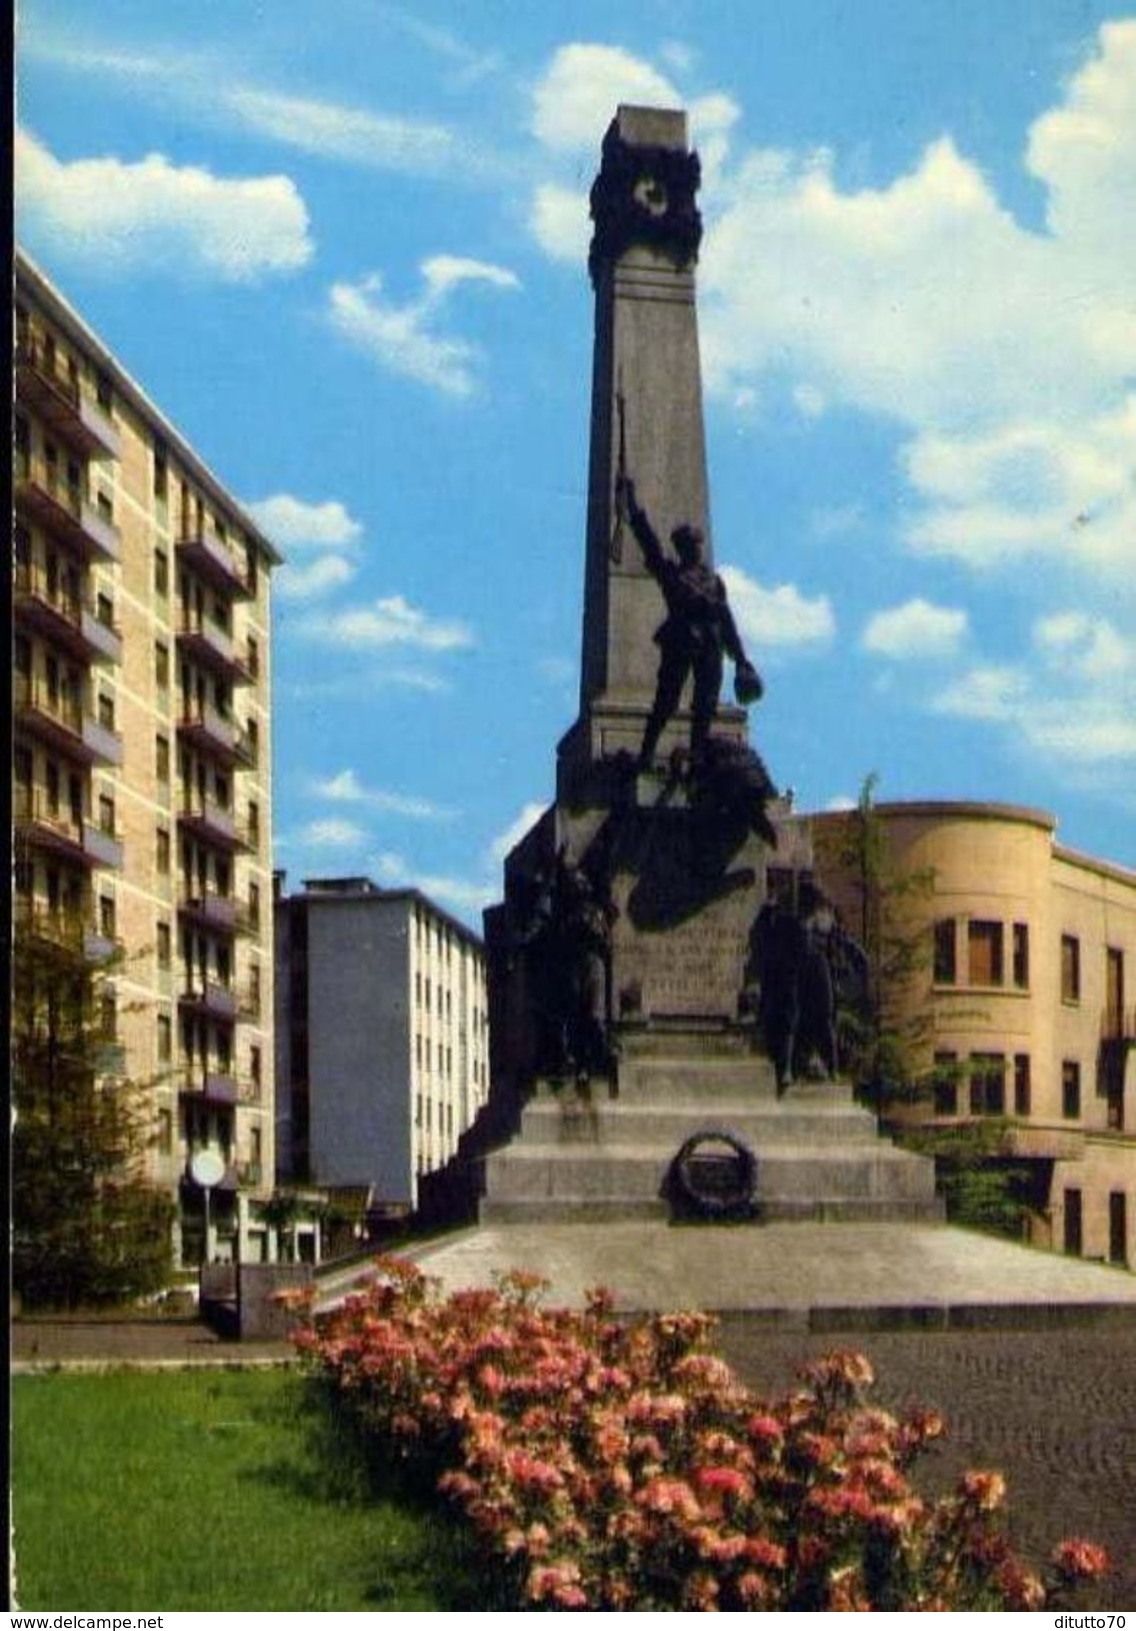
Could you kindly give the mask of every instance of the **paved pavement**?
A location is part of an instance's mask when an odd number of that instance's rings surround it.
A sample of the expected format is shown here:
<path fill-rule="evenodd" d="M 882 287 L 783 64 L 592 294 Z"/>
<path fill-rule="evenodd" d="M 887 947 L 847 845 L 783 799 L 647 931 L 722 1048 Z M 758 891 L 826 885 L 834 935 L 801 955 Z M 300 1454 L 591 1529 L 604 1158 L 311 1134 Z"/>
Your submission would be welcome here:
<path fill-rule="evenodd" d="M 501 1224 L 462 1231 L 408 1252 L 447 1288 L 491 1284 L 495 1273 L 509 1267 L 536 1270 L 552 1283 L 548 1301 L 578 1307 L 587 1289 L 601 1284 L 614 1292 L 618 1308 L 638 1311 L 681 1307 L 748 1311 L 767 1324 L 805 1329 L 816 1326 L 863 1328 L 896 1322 L 941 1325 L 984 1322 L 1053 1324 L 1092 1318 L 1136 1325 L 1136 1276 L 1112 1267 L 1057 1255 L 942 1224 L 856 1223 L 784 1223 L 674 1227 L 663 1221 L 621 1221 L 599 1224 Z"/>
<path fill-rule="evenodd" d="M 591 1285 L 609 1285 L 623 1309 L 699 1307 L 720 1312 L 720 1348 L 748 1384 L 765 1393 L 786 1387 L 803 1358 L 850 1344 L 869 1354 L 877 1372 L 876 1398 L 895 1410 L 921 1405 L 940 1410 L 951 1434 L 918 1479 L 927 1490 L 945 1489 L 963 1466 L 998 1467 L 1009 1480 L 1012 1535 L 1021 1549 L 1038 1564 L 1057 1539 L 1080 1533 L 1108 1545 L 1117 1570 L 1081 1607 L 1136 1611 L 1136 1276 L 938 1225 L 820 1224 L 674 1228 L 662 1223 L 507 1226 L 469 1230 L 408 1250 L 447 1287 L 491 1283 L 495 1271 L 510 1267 L 532 1268 L 553 1282 L 549 1301 L 576 1304 Z M 25 1320 L 12 1326 L 15 1369 L 60 1363 L 93 1365 L 282 1362 L 291 1354 L 286 1344 L 226 1344 L 194 1321 L 149 1319 L 115 1324 L 97 1320 Z M 324 1296 L 342 1295 L 352 1276 L 346 1273 L 323 1281 Z"/>
<path fill-rule="evenodd" d="M 1094 1539 L 1108 1547 L 1115 1571 L 1092 1590 L 1081 1606 L 1120 1611 L 1136 1609 L 1136 1329 L 1074 1328 L 860 1333 L 854 1339 L 758 1331 L 751 1322 L 725 1317 L 719 1335 L 719 1348 L 746 1383 L 760 1392 L 778 1392 L 790 1385 L 797 1365 L 837 1346 L 853 1345 L 870 1357 L 877 1375 L 873 1398 L 895 1411 L 922 1406 L 938 1409 L 947 1422 L 950 1437 L 917 1468 L 916 1483 L 929 1493 L 945 1493 L 959 1472 L 970 1467 L 1001 1470 L 1009 1483 L 1010 1535 L 1021 1552 L 1039 1567 L 1056 1541 L 1074 1534 Z"/>

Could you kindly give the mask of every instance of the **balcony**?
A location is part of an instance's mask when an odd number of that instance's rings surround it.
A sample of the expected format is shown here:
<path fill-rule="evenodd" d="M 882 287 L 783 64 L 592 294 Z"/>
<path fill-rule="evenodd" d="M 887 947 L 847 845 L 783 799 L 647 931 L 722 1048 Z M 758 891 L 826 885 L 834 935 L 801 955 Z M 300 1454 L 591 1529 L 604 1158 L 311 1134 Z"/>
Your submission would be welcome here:
<path fill-rule="evenodd" d="M 81 913 L 75 910 L 53 909 L 24 897 L 16 900 L 14 917 L 16 932 L 28 942 L 71 954 L 88 962 L 105 963 L 120 954 L 122 947 L 114 935 L 94 926 L 84 924 Z"/>
<path fill-rule="evenodd" d="M 203 1017 L 228 1022 L 235 1022 L 237 1015 L 237 997 L 231 986 L 190 976 L 178 999 L 182 1008 L 191 1009 Z"/>
<path fill-rule="evenodd" d="M 123 760 L 122 739 L 116 732 L 85 711 L 77 697 L 24 674 L 16 674 L 14 691 L 14 716 L 17 727 L 33 733 L 65 755 L 89 765 L 97 763 L 120 767 Z"/>
<path fill-rule="evenodd" d="M 246 828 L 239 824 L 232 810 L 208 798 L 190 798 L 184 802 L 177 818 L 182 829 L 201 841 L 230 851 L 255 847 Z"/>
<path fill-rule="evenodd" d="M 179 904 L 179 913 L 204 930 L 232 936 L 237 931 L 237 901 L 231 896 L 222 896 L 210 890 L 202 894 L 185 898 Z"/>
<path fill-rule="evenodd" d="M 117 562 L 120 557 L 120 534 L 107 507 L 92 505 L 80 486 L 67 480 L 44 460 L 22 455 L 15 462 L 15 496 L 18 506 L 41 526 L 86 556 L 93 555 L 109 562 Z"/>
<path fill-rule="evenodd" d="M 13 825 L 16 838 L 24 844 L 49 852 L 78 865 L 91 865 L 84 848 L 82 819 L 70 811 L 50 803 L 42 790 L 33 790 L 25 786 L 17 786 L 14 791 Z"/>
<path fill-rule="evenodd" d="M 201 1062 L 192 1062 L 179 1075 L 179 1096 L 183 1099 L 203 1100 L 216 1106 L 233 1107 L 238 1103 L 239 1091 L 237 1080 L 230 1069 L 220 1066 L 206 1065 Z"/>
<path fill-rule="evenodd" d="M 238 723 L 209 705 L 187 709 L 178 722 L 179 737 L 196 751 L 220 761 L 230 768 L 236 767 L 251 768 L 255 763 L 255 755 L 247 733 Z"/>
<path fill-rule="evenodd" d="M 87 457 L 121 456 L 121 437 L 110 416 L 98 403 L 83 392 L 77 380 L 61 372 L 52 353 L 35 339 L 25 338 L 18 343 L 16 358 L 17 387 L 19 399 L 24 402 L 71 447 Z"/>
<path fill-rule="evenodd" d="M 123 867 L 124 853 L 123 844 L 113 831 L 99 824 L 89 821 L 83 821 L 83 845 L 84 853 L 92 866 L 108 868 L 119 870 Z"/>
<path fill-rule="evenodd" d="M 107 661 L 120 665 L 122 658 L 122 635 L 104 611 L 100 613 L 92 602 L 65 591 L 59 583 L 50 581 L 46 573 L 25 565 L 16 568 L 14 579 L 14 609 L 17 619 L 22 625 L 32 628 L 54 646 L 83 662 Z"/>
<path fill-rule="evenodd" d="M 249 583 L 243 565 L 229 545 L 202 523 L 188 523 L 177 545 L 178 558 L 213 587 L 235 598 L 243 599 L 254 598 L 255 592 Z"/>
<path fill-rule="evenodd" d="M 232 635 L 218 623 L 208 618 L 186 618 L 182 620 L 177 636 L 181 652 L 200 665 L 236 684 L 251 684 L 256 676 L 246 661 L 237 655 Z"/>

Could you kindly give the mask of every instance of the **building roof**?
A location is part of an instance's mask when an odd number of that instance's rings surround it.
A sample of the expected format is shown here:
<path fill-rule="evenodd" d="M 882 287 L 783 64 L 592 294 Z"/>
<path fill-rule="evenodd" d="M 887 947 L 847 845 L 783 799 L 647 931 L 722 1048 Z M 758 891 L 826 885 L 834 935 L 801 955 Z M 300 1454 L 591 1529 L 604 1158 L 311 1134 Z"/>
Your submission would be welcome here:
<path fill-rule="evenodd" d="M 215 503 L 232 513 L 242 529 L 272 565 L 280 565 L 285 557 L 247 514 L 241 504 L 213 473 L 186 439 L 151 400 L 110 349 L 79 315 L 46 275 L 22 249 L 16 248 L 16 275 L 17 293 L 22 285 L 29 295 L 112 379 L 116 389 L 146 421 L 158 429 L 171 450 L 175 450 L 178 462 L 184 466 Z"/>
<path fill-rule="evenodd" d="M 476 949 L 483 950 L 483 941 L 470 927 L 438 905 L 420 890 L 412 886 L 384 889 L 365 876 L 357 876 L 303 879 L 303 890 L 289 894 L 285 894 L 281 874 L 281 887 L 274 904 L 282 906 L 304 904 L 328 905 L 370 903 L 386 905 L 402 904 L 417 905 L 445 924 L 460 938 Z"/>

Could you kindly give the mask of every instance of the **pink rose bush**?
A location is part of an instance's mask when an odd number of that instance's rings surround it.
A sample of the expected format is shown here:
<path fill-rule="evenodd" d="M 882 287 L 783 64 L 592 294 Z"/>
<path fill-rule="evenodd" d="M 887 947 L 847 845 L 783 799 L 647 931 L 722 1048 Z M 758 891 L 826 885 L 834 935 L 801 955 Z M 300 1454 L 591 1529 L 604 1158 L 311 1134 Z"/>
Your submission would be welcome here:
<path fill-rule="evenodd" d="M 1005 1484 L 998 1472 L 967 1472 L 949 1497 L 928 1501 L 910 1483 L 913 1463 L 945 1430 L 931 1411 L 900 1420 L 866 1401 L 873 1369 L 858 1352 L 836 1352 L 802 1370 L 800 1388 L 771 1403 L 755 1398 L 709 1348 L 714 1321 L 701 1313 L 666 1314 L 629 1322 L 613 1319 L 610 1294 L 593 1292 L 583 1313 L 543 1308 L 539 1277 L 503 1276 L 496 1288 L 443 1296 L 414 1266 L 381 1257 L 372 1285 L 333 1311 L 307 1320 L 294 1337 L 301 1354 L 333 1388 L 342 1411 L 385 1455 L 431 1480 L 468 1520 L 518 1608 L 618 1610 L 1031 1610 L 1059 1605 L 1078 1584 L 1108 1569 L 1104 1552 L 1081 1539 L 1062 1542 L 1045 1582 L 1014 1556 L 1004 1533 Z"/>

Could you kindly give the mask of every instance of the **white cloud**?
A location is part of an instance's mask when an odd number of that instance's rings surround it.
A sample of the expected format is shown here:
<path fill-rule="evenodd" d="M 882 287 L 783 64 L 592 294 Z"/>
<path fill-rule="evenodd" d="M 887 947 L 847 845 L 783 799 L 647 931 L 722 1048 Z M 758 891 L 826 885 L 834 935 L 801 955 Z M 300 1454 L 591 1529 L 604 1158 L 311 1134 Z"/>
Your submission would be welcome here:
<path fill-rule="evenodd" d="M 547 803 L 531 801 L 526 803 L 516 818 L 503 832 L 493 839 L 489 847 L 489 855 L 492 862 L 499 867 L 514 847 L 526 834 L 547 809 Z"/>
<path fill-rule="evenodd" d="M 452 290 L 470 282 L 508 290 L 519 288 L 519 280 L 508 269 L 461 257 L 435 256 L 421 265 L 426 292 L 418 299 L 400 306 L 385 298 L 381 276 L 375 273 L 357 283 L 335 283 L 329 293 L 328 316 L 333 328 L 387 369 L 457 397 L 469 396 L 475 388 L 479 349 L 468 341 L 439 331 L 437 325 Z"/>
<path fill-rule="evenodd" d="M 415 887 L 430 898 L 453 908 L 459 915 L 474 916 L 498 898 L 499 890 L 495 883 L 457 879 L 449 876 L 418 872 L 400 855 L 390 852 L 381 852 L 371 858 L 371 864 L 379 880 L 389 887 Z"/>
<path fill-rule="evenodd" d="M 353 770 L 347 769 L 332 777 L 311 782 L 311 791 L 314 795 L 337 803 L 360 804 L 381 812 L 403 816 L 418 820 L 442 820 L 451 818 L 453 812 L 425 798 L 393 793 L 383 789 L 369 789 L 362 784 Z"/>
<path fill-rule="evenodd" d="M 378 169 L 420 175 L 441 175 L 464 163 L 463 147 L 452 131 L 442 125 L 379 114 L 305 97 L 291 96 L 246 85 L 227 90 L 222 100 L 242 124 L 274 140 L 315 155 Z"/>
<path fill-rule="evenodd" d="M 355 823 L 338 818 L 324 818 L 309 822 L 293 839 L 290 847 L 294 848 L 301 844 L 315 848 L 352 849 L 366 842 L 368 838 L 366 831 Z"/>
<path fill-rule="evenodd" d="M 436 652 L 465 648 L 473 645 L 473 635 L 468 626 L 459 620 L 434 619 L 411 605 L 400 594 L 379 599 L 370 604 L 312 616 L 300 625 L 305 634 L 334 641 L 338 644 L 358 649 L 406 646 Z"/>
<path fill-rule="evenodd" d="M 821 509 L 813 513 L 811 520 L 811 529 L 814 536 L 824 539 L 841 536 L 856 530 L 864 522 L 864 510 L 862 505 L 854 502 L 839 506 Z"/>
<path fill-rule="evenodd" d="M 940 692 L 933 704 L 933 711 L 946 715 L 980 720 L 1009 721 L 1017 717 L 1029 694 L 1028 679 L 1022 671 L 1010 665 L 980 665 L 972 668 Z"/>
<path fill-rule="evenodd" d="M 550 258 L 573 263 L 578 266 L 586 260 L 591 237 L 591 228 L 587 191 L 546 182 L 535 189 L 530 214 L 530 227 L 539 245 Z"/>
<path fill-rule="evenodd" d="M 1028 134 L 1025 163 L 1047 192 L 1047 231 L 1032 231 L 1010 216 L 980 170 L 946 135 L 931 144 L 908 173 L 876 189 L 842 191 L 831 153 L 750 152 L 719 179 L 724 209 L 710 220 L 700 259 L 703 349 L 708 385 L 728 399 L 765 382 L 788 391 L 807 412 L 845 405 L 892 419 L 907 438 L 903 471 L 919 502 L 908 509 L 905 537 L 910 546 L 980 566 L 1045 555 L 1102 570 L 1123 585 L 1131 582 L 1136 524 L 1136 402 L 1136 313 L 1131 294 L 1136 251 L 1136 19 L 1103 26 L 1094 54 Z"/>
<path fill-rule="evenodd" d="M 672 82 L 639 58 L 617 47 L 575 42 L 559 48 L 533 95 L 532 131 L 542 145 L 555 151 L 593 155 L 619 103 L 680 109 L 684 100 Z"/>
<path fill-rule="evenodd" d="M 1034 641 L 1052 667 L 1088 681 L 1100 683 L 1128 675 L 1136 677 L 1136 641 L 1124 638 L 1108 619 L 1090 617 L 1083 612 L 1069 611 L 1039 619 L 1034 628 Z"/>
<path fill-rule="evenodd" d="M 968 620 L 965 611 L 935 605 L 921 598 L 914 598 L 902 604 L 877 613 L 869 619 L 862 637 L 863 648 L 873 653 L 890 658 L 936 658 L 954 655 L 967 631 Z"/>
<path fill-rule="evenodd" d="M 720 574 L 725 584 L 736 621 L 745 642 L 753 645 L 758 655 L 770 647 L 822 644 L 830 640 L 835 630 L 835 620 L 829 600 L 823 596 L 809 600 L 795 586 L 786 584 L 770 589 L 764 587 L 738 567 L 722 566 Z"/>
<path fill-rule="evenodd" d="M 274 578 L 275 592 L 284 599 L 300 600 L 317 598 L 343 586 L 354 578 L 357 566 L 347 553 L 362 539 L 363 529 L 340 501 L 332 500 L 313 504 L 282 492 L 247 505 L 248 512 L 261 528 L 282 548 L 290 552 L 328 551 L 307 563 L 285 562 Z"/>
<path fill-rule="evenodd" d="M 282 493 L 245 505 L 249 514 L 269 537 L 283 549 L 339 549 L 359 543 L 363 534 L 362 525 L 351 517 L 345 506 L 338 500 L 310 503 L 288 494 Z"/>
<path fill-rule="evenodd" d="M 207 51 L 153 52 L 146 55 L 106 47 L 95 34 L 79 42 L 72 27 L 64 41 L 41 29 L 24 31 L 21 54 L 85 76 L 100 74 L 127 81 L 130 94 L 160 98 L 165 106 L 175 105 L 198 124 L 241 129 L 319 158 L 388 172 L 449 180 L 499 178 L 506 173 L 501 159 L 472 140 L 468 131 L 457 131 L 448 125 L 300 95 L 233 78 L 232 60 Z M 488 70 L 494 59 L 467 54 L 457 78 L 469 83 Z M 462 49 L 453 37 L 451 54 L 456 60 Z"/>
<path fill-rule="evenodd" d="M 45 239 L 57 253 L 115 270 L 198 271 L 235 283 L 252 283 L 267 275 L 295 272 L 313 255 L 307 210 L 294 182 L 282 175 L 245 178 L 220 178 L 203 167 L 177 167 L 161 154 L 151 154 L 136 163 L 109 156 L 60 162 L 32 134 L 17 133 L 15 160 L 16 194 L 21 234 L 29 240 Z"/>
<path fill-rule="evenodd" d="M 502 289 L 520 289 L 520 281 L 514 273 L 497 265 L 466 257 L 438 255 L 423 261 L 421 268 L 431 300 L 438 300 L 450 290 L 464 282 L 484 282 Z"/>
<path fill-rule="evenodd" d="M 274 593 L 285 600 L 309 600 L 319 598 L 343 586 L 354 578 L 356 569 L 353 563 L 337 555 L 325 555 L 305 565 L 286 563 L 279 568 L 273 579 Z"/>

